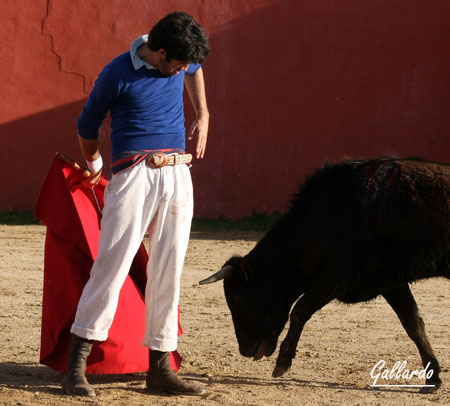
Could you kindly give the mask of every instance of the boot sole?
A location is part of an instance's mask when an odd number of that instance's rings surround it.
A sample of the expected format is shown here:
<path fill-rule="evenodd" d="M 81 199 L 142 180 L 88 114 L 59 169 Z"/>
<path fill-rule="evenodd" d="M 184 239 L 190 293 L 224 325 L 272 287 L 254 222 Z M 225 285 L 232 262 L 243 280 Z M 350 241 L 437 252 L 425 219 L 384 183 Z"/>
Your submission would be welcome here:
<path fill-rule="evenodd" d="M 204 388 L 202 391 L 196 392 L 190 392 L 178 391 L 169 389 L 159 388 L 146 388 L 146 393 L 149 394 L 162 395 L 162 394 L 174 396 L 202 396 L 206 394 L 206 390 Z"/>
<path fill-rule="evenodd" d="M 96 393 L 95 392 L 91 393 L 85 393 L 87 392 L 81 393 L 76 390 L 72 391 L 70 391 L 66 390 L 63 386 L 62 390 L 63 394 L 71 396 L 91 397 L 96 397 Z"/>

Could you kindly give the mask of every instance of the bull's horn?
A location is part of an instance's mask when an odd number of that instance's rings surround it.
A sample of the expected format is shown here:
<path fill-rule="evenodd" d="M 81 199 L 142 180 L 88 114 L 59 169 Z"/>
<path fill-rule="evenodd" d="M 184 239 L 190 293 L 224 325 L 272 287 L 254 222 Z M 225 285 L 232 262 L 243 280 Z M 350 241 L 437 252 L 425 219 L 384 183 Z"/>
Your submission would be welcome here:
<path fill-rule="evenodd" d="M 220 270 L 216 273 L 209 277 L 199 282 L 200 285 L 208 284 L 216 282 L 224 279 L 232 275 L 234 267 L 230 265 L 227 265 Z"/>

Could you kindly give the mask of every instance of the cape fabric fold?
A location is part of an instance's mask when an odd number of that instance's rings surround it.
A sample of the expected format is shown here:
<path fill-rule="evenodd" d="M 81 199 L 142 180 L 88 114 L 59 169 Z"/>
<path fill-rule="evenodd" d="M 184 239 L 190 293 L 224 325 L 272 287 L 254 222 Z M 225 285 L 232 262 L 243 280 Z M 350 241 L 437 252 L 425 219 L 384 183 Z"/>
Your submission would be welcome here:
<path fill-rule="evenodd" d="M 74 319 L 78 302 L 84 286 L 88 279 L 92 265 L 97 255 L 100 230 L 101 209 L 103 208 L 103 196 L 107 181 L 103 177 L 94 189 L 86 189 L 79 186 L 84 177 L 78 165 L 71 165 L 62 154 L 56 154 L 39 196 L 34 216 L 47 226 L 45 247 L 43 299 L 40 362 L 57 371 L 64 372 L 67 364 L 71 339 L 70 327 Z M 148 256 L 145 247 L 141 245 L 136 255 L 127 278 L 121 290 L 117 311 L 106 342 L 95 342 L 88 360 L 86 372 L 90 374 L 115 374 L 147 371 L 149 364 L 148 349 L 142 345 L 145 329 L 145 310 L 144 297 Z M 170 358 L 172 368 L 178 371 L 182 359 L 176 350 Z M 179 336 L 183 332 L 179 322 Z"/>

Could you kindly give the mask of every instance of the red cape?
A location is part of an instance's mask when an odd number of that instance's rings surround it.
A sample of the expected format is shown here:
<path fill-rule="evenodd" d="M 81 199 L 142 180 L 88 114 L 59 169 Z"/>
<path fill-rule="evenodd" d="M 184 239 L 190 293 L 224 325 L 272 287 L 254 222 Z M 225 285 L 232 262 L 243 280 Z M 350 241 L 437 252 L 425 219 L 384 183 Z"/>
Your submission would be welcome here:
<path fill-rule="evenodd" d="M 83 178 L 82 171 L 77 164 L 69 162 L 62 154 L 56 154 L 39 196 L 35 214 L 47 228 L 45 248 L 43 302 L 40 362 L 57 371 L 64 372 L 67 364 L 71 339 L 70 327 L 74 319 L 78 302 L 84 286 L 88 279 L 93 262 L 97 255 L 100 230 L 100 221 L 104 190 L 108 182 L 103 177 L 93 190 L 79 187 Z M 145 247 L 141 244 L 121 291 L 117 311 L 106 342 L 95 342 L 87 363 L 87 373 L 96 374 L 114 374 L 138 372 L 149 370 L 148 349 L 142 345 L 145 328 L 145 313 L 144 296 L 146 280 L 146 267 L 148 256 Z M 178 371 L 182 359 L 176 351 L 171 354 L 171 367 Z M 179 336 L 183 332 L 179 323 Z"/>

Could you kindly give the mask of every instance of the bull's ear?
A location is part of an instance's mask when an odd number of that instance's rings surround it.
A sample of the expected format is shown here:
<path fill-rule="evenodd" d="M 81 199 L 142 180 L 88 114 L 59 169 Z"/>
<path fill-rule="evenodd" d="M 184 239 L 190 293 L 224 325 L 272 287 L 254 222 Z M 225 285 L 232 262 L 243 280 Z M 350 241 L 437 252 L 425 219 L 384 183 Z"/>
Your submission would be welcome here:
<path fill-rule="evenodd" d="M 254 277 L 252 269 L 247 265 L 243 263 L 242 262 L 240 266 L 244 277 L 247 283 L 250 285 L 254 282 Z"/>
<path fill-rule="evenodd" d="M 231 276 L 233 274 L 234 270 L 233 266 L 229 265 L 227 265 L 220 270 L 216 273 L 209 277 L 205 279 L 200 281 L 199 284 L 201 285 L 213 283 L 224 279 Z"/>

